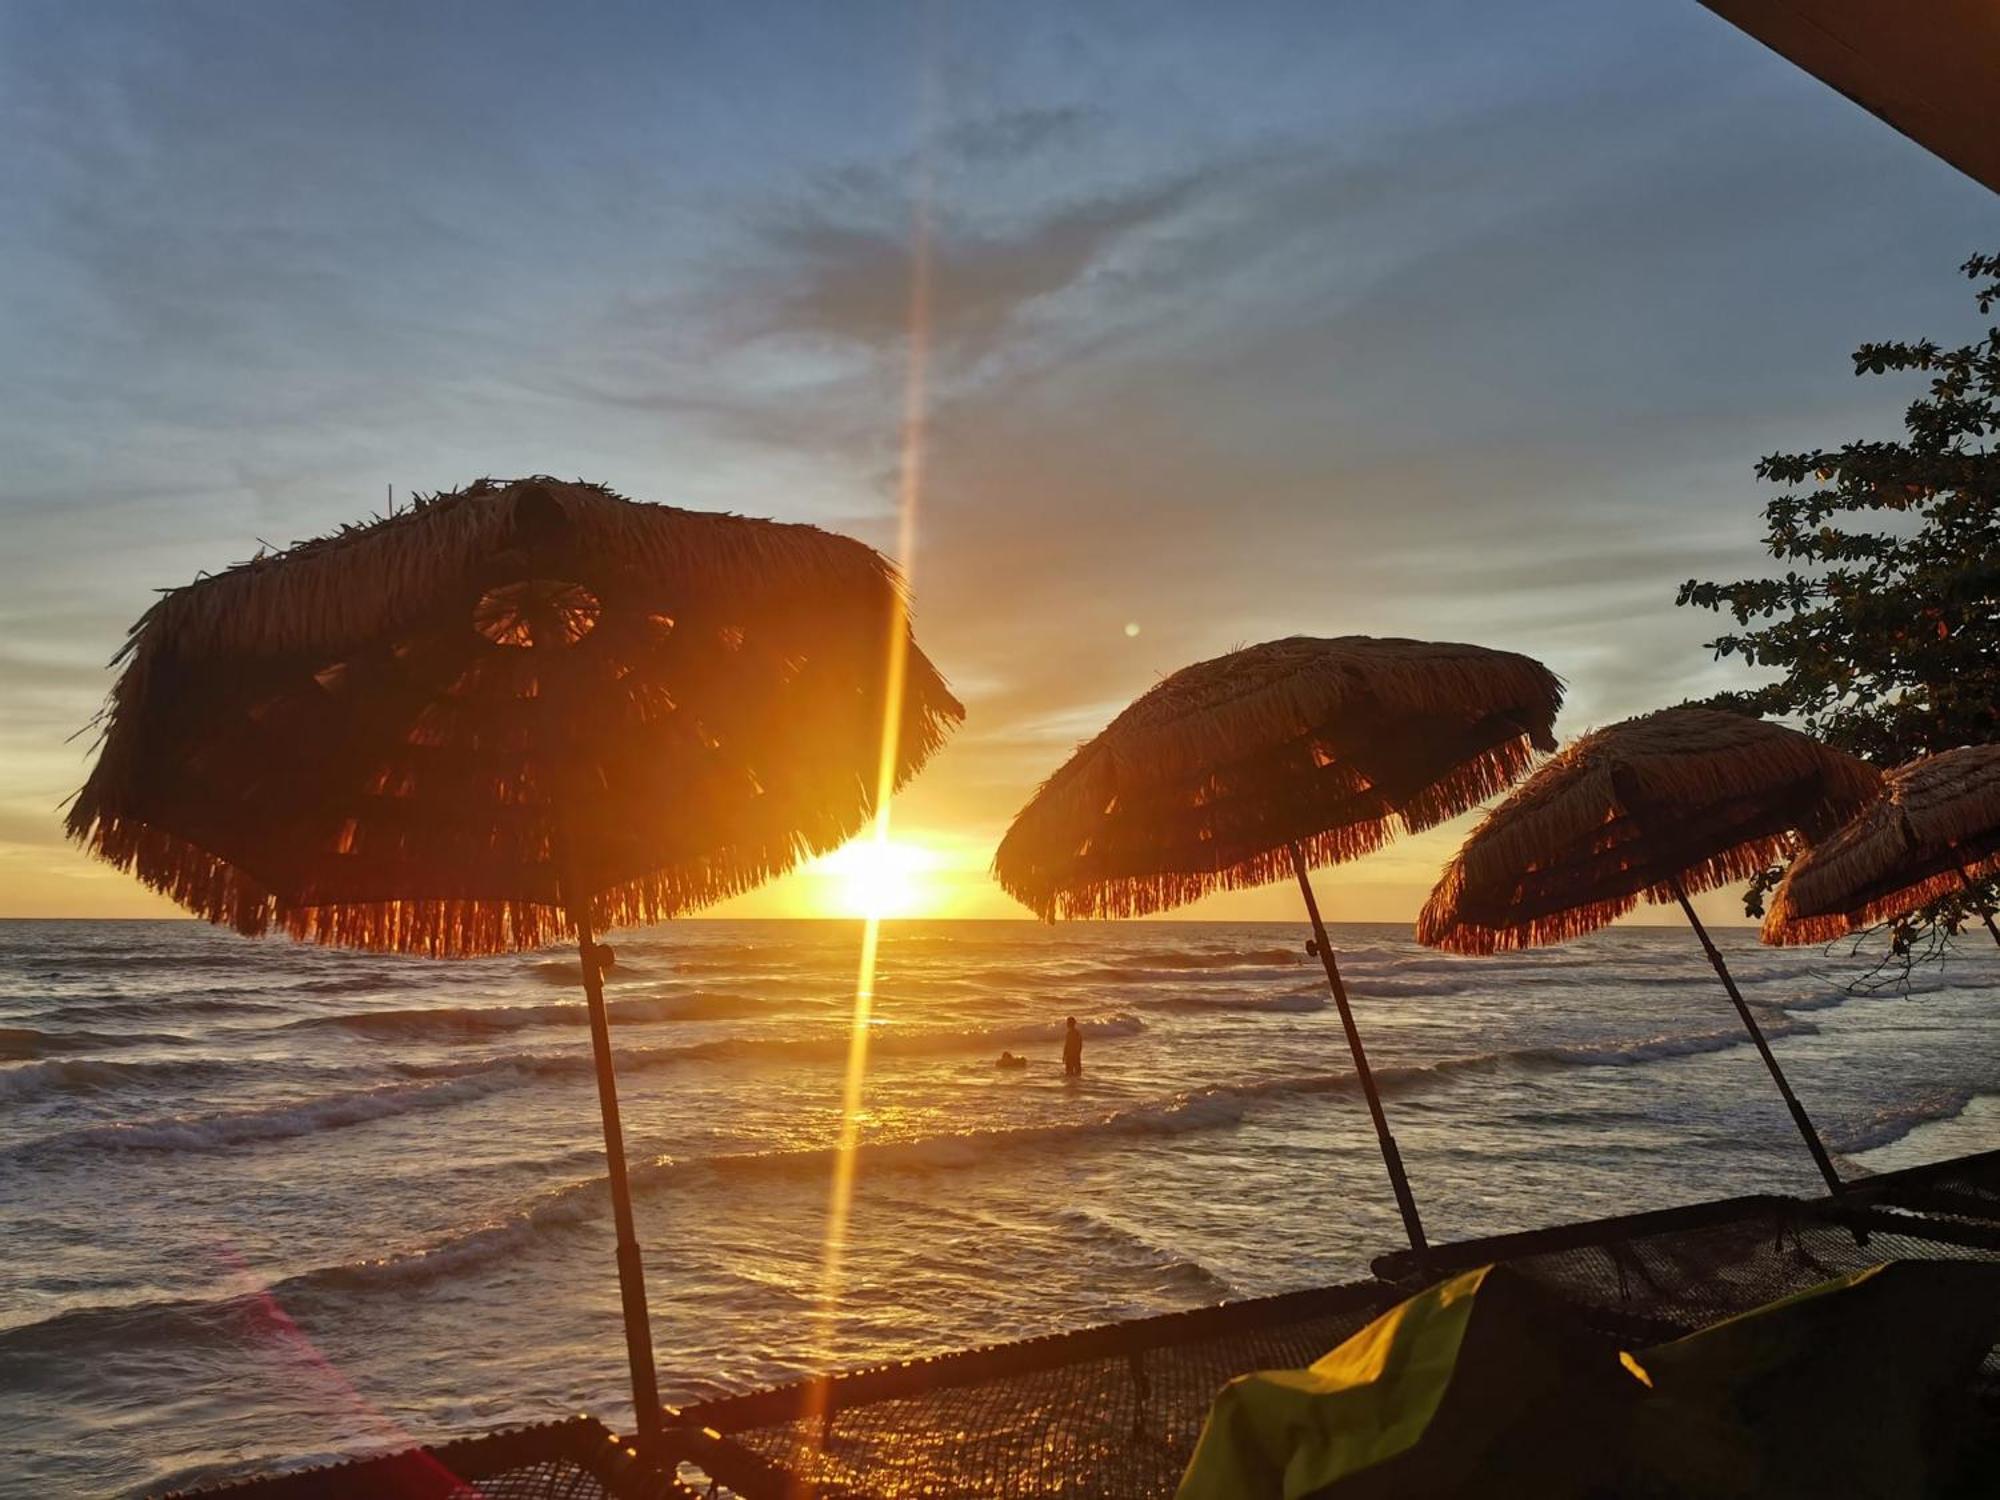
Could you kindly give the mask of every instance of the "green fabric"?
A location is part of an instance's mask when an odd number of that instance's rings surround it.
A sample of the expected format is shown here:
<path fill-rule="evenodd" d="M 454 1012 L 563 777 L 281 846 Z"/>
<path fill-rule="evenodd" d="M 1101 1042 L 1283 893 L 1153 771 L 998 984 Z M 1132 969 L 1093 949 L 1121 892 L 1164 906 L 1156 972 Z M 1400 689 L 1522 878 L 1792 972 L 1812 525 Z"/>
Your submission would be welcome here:
<path fill-rule="evenodd" d="M 1915 1497 L 1935 1494 L 1951 1484 L 1968 1440 L 1981 1432 L 1971 1397 L 1974 1372 L 2000 1336 L 2000 1266 L 1972 1262 L 1910 1261 L 1884 1264 L 1835 1279 L 1633 1357 L 1653 1388 L 1635 1416 L 1631 1464 L 1645 1493 L 1711 1497 Z"/>
<path fill-rule="evenodd" d="M 1307 1496 L 1372 1497 L 1455 1494 L 1468 1485 L 1484 1496 L 1584 1494 L 1601 1466 L 1593 1441 L 1548 1443 L 1553 1397 L 1579 1387 L 1611 1400 L 1639 1388 L 1616 1364 L 1616 1352 L 1532 1283 L 1503 1268 L 1486 1267 L 1449 1279 L 1390 1310 L 1306 1370 L 1266 1372 L 1234 1380 L 1215 1401 L 1176 1500 L 1303 1500 Z"/>

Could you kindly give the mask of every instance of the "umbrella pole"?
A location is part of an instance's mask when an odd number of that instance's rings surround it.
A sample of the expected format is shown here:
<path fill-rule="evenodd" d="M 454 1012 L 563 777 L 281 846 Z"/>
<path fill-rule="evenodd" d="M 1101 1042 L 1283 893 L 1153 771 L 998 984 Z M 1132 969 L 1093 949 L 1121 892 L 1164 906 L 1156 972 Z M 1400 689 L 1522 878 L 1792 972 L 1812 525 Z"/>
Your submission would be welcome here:
<path fill-rule="evenodd" d="M 1790 1086 L 1763 1033 L 1737 987 L 1722 956 L 1697 916 L 1679 880 L 1670 883 L 1674 894 L 1778 1088 L 1831 1194 L 1838 1196 L 1846 1187 L 1835 1171 L 1814 1126 Z"/>
<path fill-rule="evenodd" d="M 1305 855 L 1296 841 L 1288 847 L 1315 936 L 1315 946 L 1323 964 L 1374 1126 L 1412 1250 L 1422 1253 L 1428 1244 L 1397 1145 L 1389 1127 L 1374 1077 L 1365 1052 L 1309 878 Z"/>
<path fill-rule="evenodd" d="M 586 903 L 572 902 L 567 912 L 577 932 L 606 1150 L 607 1174 L 613 1203 L 617 1260 L 625 1333 L 635 1407 L 638 1445 L 643 1458 L 659 1457 L 663 1414 L 658 1394 L 642 1262 L 636 1236 L 600 964 Z"/>
<path fill-rule="evenodd" d="M 1963 864 L 1958 864 L 1957 868 L 1967 893 L 1971 898 L 1989 932 L 1993 937 L 1996 945 L 2000 945 L 2000 926 L 1996 926 L 1994 915 L 1977 897 L 1978 887 Z"/>

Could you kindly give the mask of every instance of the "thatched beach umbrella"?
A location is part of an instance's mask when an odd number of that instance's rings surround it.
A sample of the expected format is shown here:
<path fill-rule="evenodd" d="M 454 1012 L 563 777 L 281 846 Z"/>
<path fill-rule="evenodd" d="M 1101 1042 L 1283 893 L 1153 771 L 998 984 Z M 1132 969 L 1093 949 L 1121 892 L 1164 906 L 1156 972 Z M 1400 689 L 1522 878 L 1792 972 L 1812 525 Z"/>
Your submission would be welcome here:
<path fill-rule="evenodd" d="M 1551 749 L 1562 685 L 1545 667 L 1525 656 L 1475 646 L 1356 636 L 1326 639 L 1293 636 L 1180 669 L 1134 702 L 1047 780 L 1016 818 L 995 854 L 999 884 L 1044 918 L 1140 916 L 1184 904 L 1214 891 L 1262 885 L 1290 874 L 1297 878 L 1327 976 L 1412 1246 L 1424 1248 L 1422 1227 L 1309 880 L 1308 867 L 1346 861 L 1379 849 L 1401 828 L 1426 829 L 1505 787 L 1525 770 L 1536 748 Z"/>
<path fill-rule="evenodd" d="M 1762 931 L 1763 941 L 1777 945 L 1823 942 L 1907 914 L 1950 893 L 1975 891 L 1979 882 L 2000 873 L 2000 744 L 1960 748 L 1915 760 L 1885 773 L 1881 795 L 1854 819 L 1795 860 L 1773 896 Z M 1997 945 L 2000 939 L 1992 911 L 1981 905 L 1980 914 Z"/>
<path fill-rule="evenodd" d="M 209 921 L 327 944 L 451 959 L 578 941 L 605 1135 L 628 1349 L 641 1437 L 656 1440 L 660 1416 L 602 991 L 604 929 L 664 919 L 749 888 L 850 837 L 871 811 L 889 732 L 897 782 L 922 764 L 963 712 L 909 637 L 894 569 L 866 545 L 813 528 L 631 502 L 597 486 L 540 479 L 477 485 L 166 592 L 130 632 L 96 763 L 68 816 L 72 836 Z M 892 649 L 907 653 L 902 702 L 886 706 Z"/>
<path fill-rule="evenodd" d="M 1732 713 L 1686 705 L 1651 713 L 1584 735 L 1538 769 L 1482 821 L 1447 867 L 1418 919 L 1418 941 L 1458 953 L 1485 954 L 1565 941 L 1599 929 L 1645 901 L 1678 903 L 1738 1012 L 1831 1191 L 1841 1186 L 1816 1132 L 1786 1079 L 1720 954 L 1691 906 L 1688 895 L 1748 877 L 1768 866 L 1796 832 L 1814 836 L 1836 826 L 1875 795 L 1880 777 L 1867 765 L 1786 728 Z"/>

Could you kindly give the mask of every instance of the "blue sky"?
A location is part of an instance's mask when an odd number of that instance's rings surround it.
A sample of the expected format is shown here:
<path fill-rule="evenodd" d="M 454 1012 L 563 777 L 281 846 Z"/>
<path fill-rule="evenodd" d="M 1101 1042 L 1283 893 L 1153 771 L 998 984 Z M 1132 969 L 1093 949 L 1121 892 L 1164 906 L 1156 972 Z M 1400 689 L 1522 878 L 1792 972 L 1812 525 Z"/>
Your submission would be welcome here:
<path fill-rule="evenodd" d="M 1725 683 L 1700 646 L 1715 624 L 1671 605 L 1681 579 L 1757 572 L 1758 455 L 1892 429 L 1908 391 L 1852 377 L 1846 353 L 1864 338 L 1965 335 L 1977 325 L 1954 266 L 2000 239 L 1995 197 L 1688 0 L 1467 4 L 578 6 L 0 3 L 0 528 L 0 694 L 0 913 L 153 911 L 143 893 L 61 845 L 55 806 L 81 778 L 86 741 L 66 742 L 109 686 L 103 663 L 156 588 L 378 509 L 385 496 L 534 471 L 592 477 L 637 497 L 816 522 L 892 542 L 914 203 L 928 189 L 937 299 L 928 469 L 915 560 L 919 638 L 967 699 L 969 723 L 902 805 L 899 829 L 932 850 L 953 910 L 1008 913 L 978 873 L 1008 816 L 1078 737 L 1183 662 L 1279 634 L 1367 632 L 1475 640 L 1538 655 L 1572 682 L 1569 733 Z M 1452 843 L 1448 829 L 1330 877 L 1346 915 L 1406 916 Z M 1292 915 L 1284 891 L 1229 898 L 1214 914 Z"/>

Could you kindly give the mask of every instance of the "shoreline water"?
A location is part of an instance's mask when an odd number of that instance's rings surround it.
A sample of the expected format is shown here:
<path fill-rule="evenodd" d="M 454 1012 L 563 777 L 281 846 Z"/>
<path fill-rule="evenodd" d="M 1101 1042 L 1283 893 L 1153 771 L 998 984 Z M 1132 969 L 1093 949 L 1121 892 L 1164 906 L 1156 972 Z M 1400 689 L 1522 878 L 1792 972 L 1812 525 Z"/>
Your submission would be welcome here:
<path fill-rule="evenodd" d="M 323 1455 L 583 1410 L 623 1420 L 616 1300 L 583 1029 L 555 952 L 450 966 L 247 942 L 193 923 L 9 923 L 0 940 L 0 1220 L 16 1253 L 0 1272 L 0 1414 L 15 1437 L 0 1460 L 46 1494 L 131 1492 L 276 1456 Z M 803 1373 L 1352 1277 L 1401 1234 L 1320 978 L 1300 951 L 1301 924 L 896 923 L 886 930 L 854 1220 L 838 1317 L 820 1323 L 826 1185 L 847 1041 L 855 924 L 710 921 L 623 935 L 611 998 L 664 1390 L 679 1401 Z M 1815 1175 L 1686 933 L 1625 927 L 1584 944 L 1487 961 L 1416 950 L 1404 929 L 1355 924 L 1335 935 L 1432 1237 L 1454 1238 L 1756 1190 L 1812 1192 Z M 1835 960 L 1771 950 L 1719 933 L 1805 1102 L 1852 1171 L 1956 1154 L 2000 1132 L 2000 1050 L 1991 1045 L 2000 966 L 1970 954 L 1909 999 L 1844 995 Z M 1086 1021 L 1086 1078 L 1064 1086 L 1055 1059 L 1062 1015 Z M 992 1067 L 1003 1046 L 1030 1059 L 1018 1072 Z"/>

